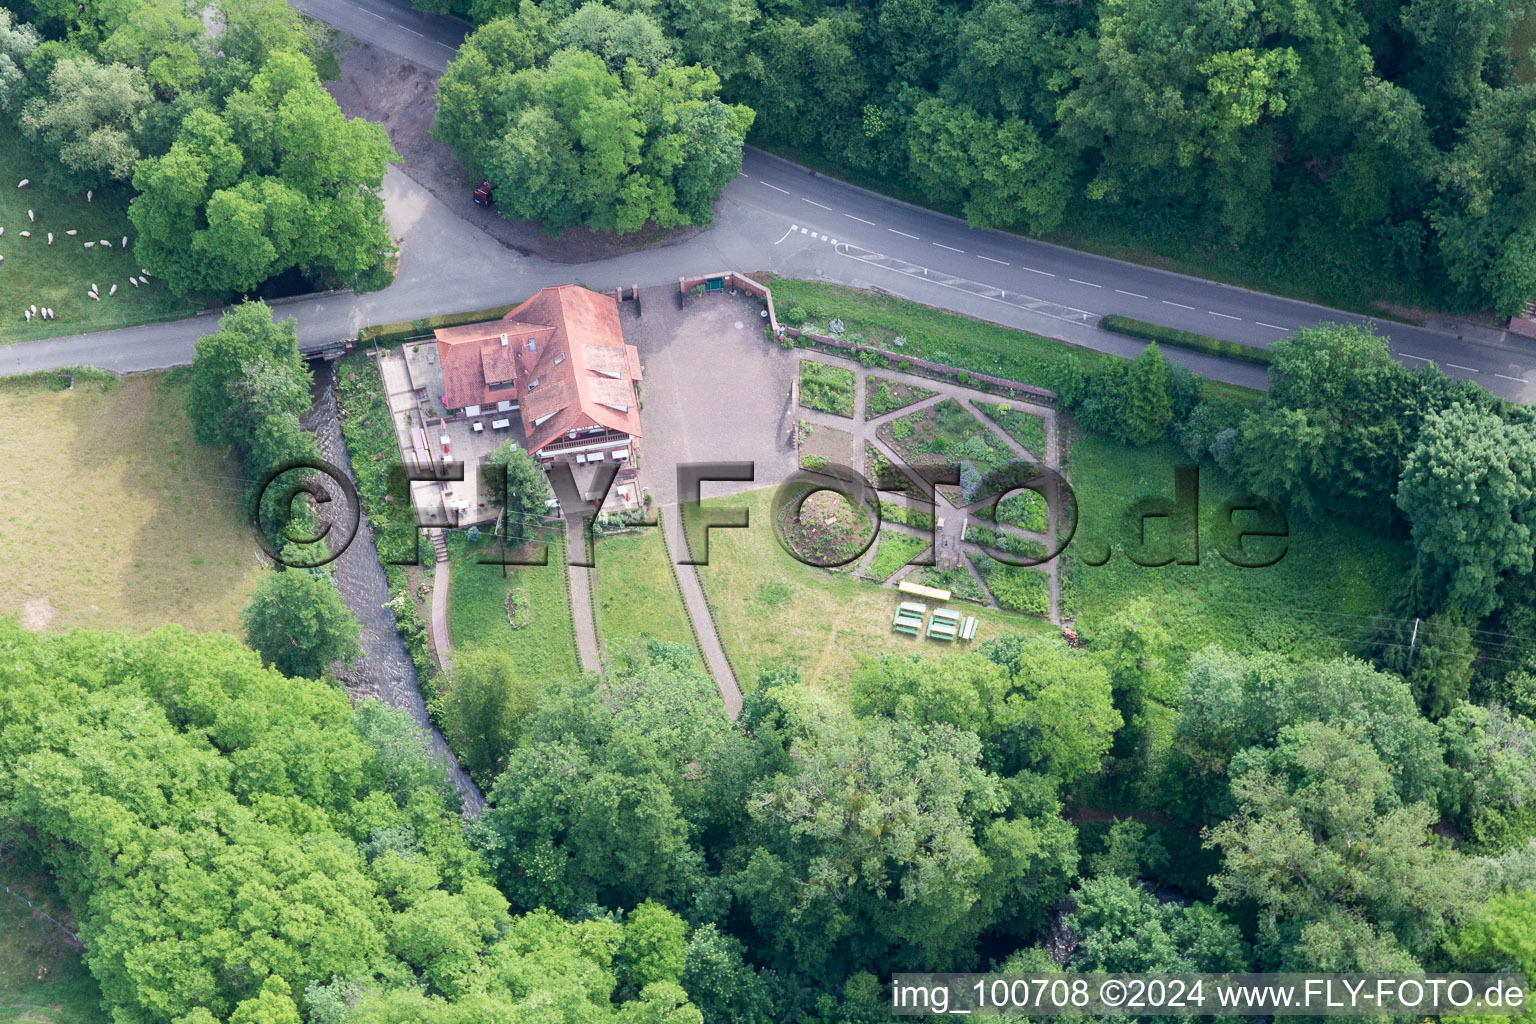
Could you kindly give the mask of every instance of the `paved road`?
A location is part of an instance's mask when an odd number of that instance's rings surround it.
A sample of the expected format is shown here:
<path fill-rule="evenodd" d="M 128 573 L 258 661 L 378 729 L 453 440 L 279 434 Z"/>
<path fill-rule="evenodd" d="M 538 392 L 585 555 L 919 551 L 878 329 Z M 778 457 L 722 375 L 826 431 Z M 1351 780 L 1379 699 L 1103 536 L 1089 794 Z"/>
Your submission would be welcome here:
<path fill-rule="evenodd" d="M 749 148 L 741 177 L 725 190 L 713 229 L 679 244 L 572 267 L 514 254 L 489 239 L 397 169 L 385 182 L 386 213 L 403 250 L 401 272 L 393 287 L 369 296 L 338 295 L 296 302 L 282 311 L 298 318 L 301 341 L 320 343 L 351 336 L 363 325 L 493 305 L 527 296 L 541 286 L 579 279 L 593 287 L 660 284 L 709 269 L 760 270 L 869 287 L 1105 351 L 1134 356 L 1142 343 L 1096 329 L 1098 316 L 1116 313 L 1255 345 L 1269 345 L 1297 328 L 1326 320 L 1374 325 L 1405 364 L 1435 361 L 1451 375 L 1473 379 L 1497 394 L 1523 401 L 1536 400 L 1536 342 L 1476 327 L 1420 328 L 1366 317 L 1066 249 L 1001 232 L 973 229 L 956 219 L 873 194 Z M 208 318 L 0 348 L 0 372 L 12 373 L 84 362 L 120 370 L 157 368 L 189 360 L 193 341 L 212 326 Z M 467 27 L 459 20 L 421 13 L 396 0 L 291 0 L 296 8 L 425 67 L 442 70 Z M 1206 376 L 1262 387 L 1262 369 L 1170 349 L 1169 357 Z"/>

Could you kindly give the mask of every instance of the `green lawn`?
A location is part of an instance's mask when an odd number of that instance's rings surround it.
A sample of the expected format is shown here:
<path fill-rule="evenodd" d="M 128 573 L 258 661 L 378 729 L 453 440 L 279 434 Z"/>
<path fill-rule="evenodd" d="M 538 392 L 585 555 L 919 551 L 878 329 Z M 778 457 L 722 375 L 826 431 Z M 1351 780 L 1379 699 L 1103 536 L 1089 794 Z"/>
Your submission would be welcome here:
<path fill-rule="evenodd" d="M 889 629 L 898 593 L 859 579 L 849 572 L 833 572 L 804 565 L 787 554 L 775 540 L 770 524 L 771 489 L 711 500 L 705 504 L 746 505 L 750 510 L 751 528 L 711 531 L 710 564 L 698 569 L 723 644 L 744 690 L 750 691 L 763 670 L 786 663 L 797 666 L 805 680 L 840 691 L 857 656 L 915 652 L 931 658 L 955 649 L 953 645 L 905 637 Z M 1017 631 L 1042 634 L 1052 629 L 1038 619 L 967 605 L 967 613 L 979 616 L 978 641 Z"/>
<path fill-rule="evenodd" d="M 478 563 L 478 558 L 497 558 L 497 543 L 487 532 L 478 543 L 470 545 L 461 532 L 448 535 L 452 575 L 448 617 L 452 649 L 457 652 L 473 647 L 497 648 L 511 655 L 520 675 L 537 683 L 549 683 L 579 675 L 563 561 L 566 555 L 555 534 L 549 546 L 549 566 L 509 566 L 504 580 L 501 565 Z M 519 600 L 526 598 L 529 613 L 527 625 L 516 630 L 509 624 L 506 607 L 507 594 L 514 590 L 522 591 Z"/>
<path fill-rule="evenodd" d="M 831 414 L 850 418 L 854 415 L 856 381 L 854 372 L 850 369 L 832 366 L 809 359 L 802 359 L 800 363 L 800 406 L 821 411 Z"/>
<path fill-rule="evenodd" d="M 92 627 L 149 630 L 173 621 L 192 629 L 243 632 L 239 616 L 263 571 L 260 550 L 243 504 L 244 481 L 238 465 L 226 451 L 196 444 L 176 375 L 150 373 L 118 378 L 99 370 L 77 377 L 71 390 L 53 390 L 61 384 L 55 375 L 5 378 L 0 385 L 0 431 L 12 456 L 0 468 L 0 556 L 7 568 L 6 585 L 0 589 L 0 614 L 19 614 L 23 623 L 38 628 Z"/>
<path fill-rule="evenodd" d="M 37 1024 L 105 1024 L 109 1019 L 101 1007 L 101 992 L 83 963 L 80 950 L 50 922 L 35 914 L 15 896 L 0 889 L 0 1022 L 27 1022 Z M 63 901 L 43 870 L 35 864 L 21 865 L 8 856 L 0 862 L 0 883 L 30 900 L 56 919 L 67 920 Z"/>
<path fill-rule="evenodd" d="M 1070 549 L 1073 579 L 1069 588 L 1080 627 L 1088 632 L 1137 597 L 1145 597 L 1181 646 L 1191 652 L 1213 642 L 1238 650 L 1269 650 L 1297 655 L 1334 655 L 1347 648 L 1344 640 L 1354 633 L 1325 623 L 1364 621 L 1350 617 L 1378 614 L 1412 560 L 1408 546 L 1350 521 L 1314 522 L 1295 514 L 1289 516 L 1290 543 L 1283 558 L 1273 567 L 1244 569 L 1231 565 L 1217 552 L 1219 506 L 1236 488 L 1214 469 L 1203 467 L 1200 476 L 1200 564 L 1149 568 L 1130 562 L 1119 535 L 1123 516 L 1143 496 L 1174 496 L 1173 466 L 1187 461 L 1170 441 L 1137 450 L 1091 434 L 1073 441 L 1069 475 L 1083 517 Z M 1167 520 L 1148 520 L 1148 543 L 1167 544 Z M 1107 564 L 1096 567 L 1085 563 L 1102 557 L 1106 544 L 1115 548 Z M 1322 612 L 1315 617 L 1297 612 Z"/>
<path fill-rule="evenodd" d="M 696 648 L 696 641 L 676 584 L 665 543 L 659 527 L 643 528 L 637 533 L 603 537 L 596 545 L 592 583 L 596 625 L 600 642 L 607 648 L 621 647 L 633 637 L 648 637 Z"/>
<path fill-rule="evenodd" d="M 0 344 L 114 328 L 189 315 L 195 306 L 172 295 L 156 277 L 140 288 L 128 282 L 142 267 L 132 252 L 132 229 L 126 214 L 131 190 L 123 186 L 97 191 L 88 204 L 84 194 L 64 193 L 44 185 L 39 161 L 19 145 L 0 146 L 0 257 Z M 55 309 L 55 320 L 25 319 L 22 311 L 33 305 Z M 100 301 L 86 295 L 92 282 L 98 285 Z M 31 179 L 27 188 L 16 188 L 17 181 Z M 124 235 L 131 239 L 127 251 L 120 245 Z M 89 249 L 83 247 L 85 240 L 99 243 Z M 111 249 L 100 246 L 100 240 L 111 241 Z M 55 234 L 53 245 L 48 245 L 48 232 Z M 31 231 L 31 238 L 21 238 L 21 231 Z M 118 286 L 117 294 L 108 296 L 112 285 Z M 36 216 L 35 223 L 28 219 L 29 208 Z M 72 228 L 79 232 L 73 237 L 64 233 Z"/>

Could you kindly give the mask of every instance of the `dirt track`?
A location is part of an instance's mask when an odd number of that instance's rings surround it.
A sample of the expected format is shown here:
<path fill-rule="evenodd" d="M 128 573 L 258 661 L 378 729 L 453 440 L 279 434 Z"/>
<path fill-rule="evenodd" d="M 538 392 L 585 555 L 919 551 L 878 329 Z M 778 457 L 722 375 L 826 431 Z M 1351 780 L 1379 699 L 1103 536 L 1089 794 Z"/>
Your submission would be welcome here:
<path fill-rule="evenodd" d="M 430 131 L 436 112 L 437 74 L 350 36 L 342 36 L 338 49 L 342 78 L 326 85 L 346 114 L 376 120 L 385 126 L 407 174 L 453 208 L 457 214 L 515 251 L 563 263 L 584 263 L 636 250 L 678 243 L 699 232 L 695 227 L 665 232 L 650 226 L 640 233 L 622 237 L 576 229 L 559 236 L 548 235 L 534 223 L 504 220 L 497 212 L 476 206 L 470 197 L 474 183 L 448 146 L 431 138 Z"/>

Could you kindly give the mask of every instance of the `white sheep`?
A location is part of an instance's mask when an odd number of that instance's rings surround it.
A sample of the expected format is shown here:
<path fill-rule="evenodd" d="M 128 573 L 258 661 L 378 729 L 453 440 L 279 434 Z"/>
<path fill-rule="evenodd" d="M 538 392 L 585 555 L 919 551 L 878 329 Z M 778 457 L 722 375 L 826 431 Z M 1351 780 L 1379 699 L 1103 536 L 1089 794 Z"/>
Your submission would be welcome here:
<path fill-rule="evenodd" d="M 86 198 L 89 203 L 92 199 L 93 195 L 93 190 L 88 190 Z"/>
<path fill-rule="evenodd" d="M 24 310 L 24 316 L 27 322 L 30 322 L 32 315 L 31 311 Z"/>
<path fill-rule="evenodd" d="M 44 319 L 52 320 L 56 318 L 52 307 L 44 307 L 43 311 Z"/>
<path fill-rule="evenodd" d="M 99 290 L 97 284 L 93 282 L 90 286 L 90 292 L 96 292 Z"/>
<path fill-rule="evenodd" d="M 99 301 L 101 297 L 97 294 L 91 292 L 90 297 L 94 300 Z"/>
<path fill-rule="evenodd" d="M 54 235 L 51 231 L 47 235 L 48 243 L 51 247 L 54 241 Z"/>
<path fill-rule="evenodd" d="M 115 295 L 118 289 L 118 285 L 114 284 L 110 287 L 109 293 L 109 297 Z"/>
<path fill-rule="evenodd" d="M 38 307 L 34 304 L 30 306 L 29 311 L 33 314 L 38 314 Z"/>
<path fill-rule="evenodd" d="M 0 236 L 3 236 L 4 232 L 4 228 L 0 226 Z"/>
<path fill-rule="evenodd" d="M 94 246 L 96 243 L 92 241 L 87 241 L 83 243 L 84 248 L 88 249 Z"/>
<path fill-rule="evenodd" d="M 33 210 L 29 209 L 28 211 L 29 221 L 35 223 L 35 214 Z"/>
<path fill-rule="evenodd" d="M 139 287 L 139 283 L 136 277 L 129 277 L 130 283 L 132 283 L 135 288 Z"/>
<path fill-rule="evenodd" d="M 128 241 L 127 235 L 122 237 L 121 244 L 122 248 L 126 249 Z"/>
<path fill-rule="evenodd" d="M 100 240 L 100 245 L 105 248 L 112 248 L 112 243 L 108 240 Z"/>
<path fill-rule="evenodd" d="M 22 179 L 18 184 L 18 188 L 24 187 L 28 185 L 31 179 Z"/>
<path fill-rule="evenodd" d="M 150 275 L 148 271 L 140 267 L 140 274 L 147 279 Z"/>
<path fill-rule="evenodd" d="M 31 236 L 31 233 L 28 231 L 20 231 L 20 237 L 27 238 Z"/>
<path fill-rule="evenodd" d="M 70 229 L 65 232 L 65 234 L 72 237 L 78 234 L 78 229 Z"/>

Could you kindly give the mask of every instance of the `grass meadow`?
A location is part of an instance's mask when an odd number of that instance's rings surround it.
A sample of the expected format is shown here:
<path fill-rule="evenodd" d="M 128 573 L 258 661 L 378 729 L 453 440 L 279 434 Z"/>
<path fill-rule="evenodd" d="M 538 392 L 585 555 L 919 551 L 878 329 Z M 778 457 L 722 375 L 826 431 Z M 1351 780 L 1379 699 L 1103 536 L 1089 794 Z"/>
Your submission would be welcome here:
<path fill-rule="evenodd" d="M 497 543 L 488 533 L 473 546 L 458 531 L 448 535 L 452 577 L 448 614 L 450 639 L 455 653 L 474 647 L 498 649 L 510 654 L 519 674 L 537 683 L 549 683 L 579 675 L 563 561 L 566 556 L 555 535 L 550 544 L 548 566 L 508 566 L 505 580 L 500 565 L 480 563 L 479 558 L 498 558 Z M 520 591 L 515 600 L 527 602 L 527 625 L 514 630 L 507 617 L 506 598 L 513 590 Z"/>
<path fill-rule="evenodd" d="M 0 257 L 0 343 L 17 342 L 128 326 L 189 315 L 196 307 L 172 295 L 161 281 L 152 277 L 147 285 L 136 287 L 127 280 L 142 268 L 132 251 L 133 230 L 126 214 L 131 190 L 121 186 L 98 191 L 88 204 L 84 194 L 66 193 L 42 184 L 38 160 L 18 145 L 0 148 Z M 32 305 L 53 307 L 57 319 L 46 321 L 35 316 L 29 324 L 22 312 Z M 101 300 L 92 300 L 87 294 L 90 284 L 97 284 Z M 27 188 L 15 187 L 22 179 L 31 179 Z M 128 250 L 120 245 L 124 235 L 130 238 Z M 111 249 L 98 244 L 103 239 L 111 241 Z M 98 242 L 91 249 L 84 248 L 84 241 Z M 53 245 L 48 245 L 48 232 L 55 234 Z M 116 295 L 109 295 L 112 284 L 119 286 Z M 64 233 L 72 228 L 79 233 L 73 237 Z M 28 209 L 35 213 L 35 222 L 28 219 Z"/>
<path fill-rule="evenodd" d="M 592 595 L 598 639 L 605 649 L 618 649 L 634 638 L 647 637 L 696 648 L 696 640 L 679 593 L 660 526 L 641 529 L 636 533 L 605 536 L 597 542 L 592 573 Z"/>
<path fill-rule="evenodd" d="M 749 528 L 714 530 L 710 537 L 710 564 L 698 570 L 720 637 L 743 689 L 750 692 L 763 670 L 786 663 L 795 665 L 808 682 L 840 690 L 859 656 L 899 653 L 936 657 L 968 645 L 906 637 L 891 630 L 890 624 L 898 598 L 897 592 L 856 578 L 850 567 L 834 572 L 802 564 L 782 549 L 771 528 L 771 489 L 705 501 L 707 505 L 743 504 L 749 508 Z M 980 619 L 976 638 L 979 642 L 1012 632 L 1046 635 L 1057 631 L 1041 619 L 966 604 L 955 606 Z"/>
<path fill-rule="evenodd" d="M 98 372 L 77 378 L 72 390 L 52 390 L 47 384 L 58 377 L 6 378 L 0 385 L 0 432 L 10 456 L 0 467 L 0 559 L 7 565 L 8 585 L 0 589 L 0 613 L 17 614 L 32 628 L 94 627 L 145 630 L 173 621 L 193 629 L 241 632 L 240 615 L 262 571 L 257 544 L 243 508 L 243 482 L 239 468 L 227 452 L 198 446 L 184 408 L 182 390 L 160 373 L 117 378 Z"/>
<path fill-rule="evenodd" d="M 0 890 L 0 1022 L 26 1022 L 30 1024 L 107 1024 L 110 1018 L 102 1011 L 100 990 L 83 963 L 80 949 L 54 925 L 31 911 L 18 897 L 28 899 L 57 920 L 68 921 L 64 902 L 41 865 L 19 863 L 10 852 L 0 862 L 0 884 L 13 891 Z"/>

